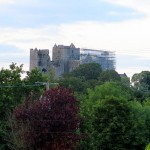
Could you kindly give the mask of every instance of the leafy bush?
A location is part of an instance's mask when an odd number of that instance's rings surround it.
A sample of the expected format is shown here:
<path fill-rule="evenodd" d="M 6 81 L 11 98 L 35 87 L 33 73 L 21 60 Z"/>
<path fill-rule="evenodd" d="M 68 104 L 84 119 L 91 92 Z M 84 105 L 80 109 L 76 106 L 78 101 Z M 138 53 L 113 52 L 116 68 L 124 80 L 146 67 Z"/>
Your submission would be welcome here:
<path fill-rule="evenodd" d="M 46 91 L 42 97 L 42 98 L 35 100 L 34 99 L 32 103 L 32 100 L 30 96 L 24 103 L 24 104 L 16 108 L 13 113 L 13 116 L 15 120 L 15 124 L 12 127 L 14 131 L 19 133 L 18 139 L 19 138 L 21 138 L 24 144 L 22 148 L 39 149 L 55 149 L 60 150 L 58 149 L 65 150 L 74 149 L 76 144 L 76 143 L 80 137 L 76 133 L 79 127 L 80 122 L 80 118 L 78 114 L 79 110 L 78 106 L 78 102 L 73 95 L 72 91 L 68 89 L 61 87 L 56 87 L 56 88 Z M 21 129 L 24 128 L 24 130 Z"/>

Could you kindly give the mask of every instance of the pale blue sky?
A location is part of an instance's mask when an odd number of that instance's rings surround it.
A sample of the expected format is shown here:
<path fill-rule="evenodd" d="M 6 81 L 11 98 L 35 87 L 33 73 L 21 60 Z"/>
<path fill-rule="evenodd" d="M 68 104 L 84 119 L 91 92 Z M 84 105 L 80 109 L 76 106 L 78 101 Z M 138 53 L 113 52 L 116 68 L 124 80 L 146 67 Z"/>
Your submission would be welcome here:
<path fill-rule="evenodd" d="M 16 2 L 15 4 L 4 6 L 4 8 L 0 10 L 0 20 L 4 20 L 0 22 L 0 26 L 3 27 L 7 27 L 5 26 L 12 27 L 38 27 L 42 25 L 50 24 L 54 24 L 69 23 L 80 21 L 95 21 L 106 22 L 119 21 L 123 21 L 127 19 L 132 19 L 142 17 L 142 14 L 141 14 L 130 8 L 119 6 L 100 0 L 83 0 L 79 1 L 75 0 L 54 0 L 56 1 L 48 0 L 44 0 L 44 3 L 42 0 L 32 1 L 31 2 L 27 0 L 26 2 Z M 120 14 L 118 15 L 112 15 L 114 14 Z"/>
<path fill-rule="evenodd" d="M 23 63 L 25 71 L 29 69 L 29 52 L 30 48 L 45 48 L 51 51 L 52 47 L 55 43 L 59 44 L 70 45 L 70 43 L 74 43 L 76 47 L 85 48 L 102 49 L 116 51 L 116 68 L 119 73 L 123 73 L 125 72 L 130 76 L 137 72 L 144 70 L 150 70 L 148 63 L 150 60 L 150 33 L 149 29 L 150 23 L 150 4 L 149 0 L 141 1 L 143 0 L 83 0 L 79 1 L 75 0 L 7 0 L 0 0 L 0 58 L 1 62 L 0 67 L 8 67 L 11 62 L 14 62 L 19 64 Z"/>

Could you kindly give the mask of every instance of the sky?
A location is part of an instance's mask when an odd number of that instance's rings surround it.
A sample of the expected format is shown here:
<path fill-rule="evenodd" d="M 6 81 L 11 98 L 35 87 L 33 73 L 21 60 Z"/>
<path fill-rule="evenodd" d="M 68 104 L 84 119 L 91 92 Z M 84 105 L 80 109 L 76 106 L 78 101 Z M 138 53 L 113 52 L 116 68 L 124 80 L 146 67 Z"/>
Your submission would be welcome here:
<path fill-rule="evenodd" d="M 76 47 L 103 50 L 115 51 L 116 57 L 116 71 L 119 73 L 126 73 L 130 78 L 134 73 L 138 73 L 145 70 L 150 70 L 150 29 L 150 0 L 79 0 L 14 0 L 0 0 L 0 68 L 8 68 L 11 63 L 24 64 L 24 70 L 29 70 L 29 57 L 30 48 L 49 49 L 51 54 L 52 47 L 56 44 L 70 45 L 72 42 Z"/>

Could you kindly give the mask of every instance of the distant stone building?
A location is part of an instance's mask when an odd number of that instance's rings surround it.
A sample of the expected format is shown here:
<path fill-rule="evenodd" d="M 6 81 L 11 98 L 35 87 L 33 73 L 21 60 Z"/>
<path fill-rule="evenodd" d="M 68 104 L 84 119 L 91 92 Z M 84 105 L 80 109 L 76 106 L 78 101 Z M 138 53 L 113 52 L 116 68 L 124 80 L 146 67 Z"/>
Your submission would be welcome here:
<path fill-rule="evenodd" d="M 59 76 L 64 73 L 70 72 L 71 71 L 77 67 L 79 66 L 80 62 L 80 49 L 75 47 L 72 43 L 70 46 L 58 45 L 58 46 L 55 44 L 52 51 L 52 66 L 54 66 L 55 70 L 57 76 Z"/>
<path fill-rule="evenodd" d="M 96 50 L 88 49 L 84 49 L 76 48 L 73 43 L 70 46 L 58 45 L 55 44 L 52 50 L 52 61 L 50 58 L 49 54 L 49 50 L 47 49 L 38 50 L 37 48 L 33 49 L 30 49 L 30 72 L 33 68 L 38 67 L 39 67 L 43 73 L 45 73 L 51 68 L 53 68 L 55 71 L 56 76 L 60 76 L 65 73 L 70 72 L 76 68 L 81 64 L 94 62 L 99 64 L 101 65 L 103 70 L 108 70 L 115 69 L 115 59 L 114 52 L 108 51 Z"/>
<path fill-rule="evenodd" d="M 43 49 L 41 50 L 36 48 L 34 49 L 30 49 L 30 72 L 33 68 L 38 67 L 40 68 L 42 72 L 47 72 L 47 71 L 50 66 L 50 61 L 49 50 L 47 49 Z"/>

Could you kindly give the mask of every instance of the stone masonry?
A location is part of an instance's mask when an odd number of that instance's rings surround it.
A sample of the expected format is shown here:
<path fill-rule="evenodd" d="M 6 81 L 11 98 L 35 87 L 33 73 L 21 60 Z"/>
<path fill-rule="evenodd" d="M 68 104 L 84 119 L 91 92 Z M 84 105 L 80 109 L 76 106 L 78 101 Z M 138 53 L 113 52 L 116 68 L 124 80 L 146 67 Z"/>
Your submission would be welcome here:
<path fill-rule="evenodd" d="M 38 67 L 39 67 L 43 73 L 45 73 L 51 68 L 53 68 L 57 77 L 61 76 L 62 74 L 70 72 L 79 66 L 80 64 L 94 62 L 99 63 L 102 67 L 103 70 L 111 69 L 115 69 L 114 64 L 114 57 L 115 56 L 111 55 L 115 53 L 108 51 L 96 50 L 84 49 L 76 48 L 73 43 L 70 46 L 58 45 L 55 44 L 52 50 L 52 61 L 50 58 L 48 49 L 44 49 L 38 50 L 37 48 L 33 49 L 30 49 L 30 72 L 33 68 Z"/>

